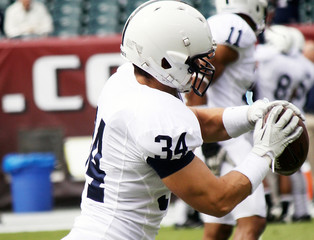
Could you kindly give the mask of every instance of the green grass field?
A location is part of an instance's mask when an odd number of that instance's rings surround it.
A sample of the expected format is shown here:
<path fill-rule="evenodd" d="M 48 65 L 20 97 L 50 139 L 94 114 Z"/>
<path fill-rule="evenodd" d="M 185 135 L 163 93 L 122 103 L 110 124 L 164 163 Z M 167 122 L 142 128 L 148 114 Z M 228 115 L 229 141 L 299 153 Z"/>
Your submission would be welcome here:
<path fill-rule="evenodd" d="M 314 222 L 310 222 L 308 223 L 301 223 L 279 224 L 269 224 L 266 229 L 263 235 L 262 240 L 314 240 Z M 32 232 L 20 233 L 0 234 L 0 240 L 59 240 L 66 235 L 70 231 L 54 231 L 50 232 Z M 177 230 L 171 227 L 161 228 L 156 240 L 200 240 L 202 237 L 203 229 L 189 229 Z"/>

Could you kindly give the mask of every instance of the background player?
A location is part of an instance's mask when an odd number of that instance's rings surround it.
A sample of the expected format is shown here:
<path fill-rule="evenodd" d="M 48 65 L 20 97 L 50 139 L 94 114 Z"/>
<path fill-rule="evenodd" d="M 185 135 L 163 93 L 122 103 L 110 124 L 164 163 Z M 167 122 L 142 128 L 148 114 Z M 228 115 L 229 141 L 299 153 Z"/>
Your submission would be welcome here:
<path fill-rule="evenodd" d="M 304 44 L 304 38 L 301 32 L 295 28 L 279 25 L 274 25 L 265 30 L 265 36 L 266 44 L 258 45 L 257 51 L 258 65 L 257 97 L 266 97 L 271 100 L 278 99 L 292 101 L 302 110 L 306 100 L 307 93 L 313 84 L 313 68 L 312 64 L 309 65 L 310 61 L 303 56 L 302 52 Z M 301 170 L 290 176 L 282 176 L 274 175 L 270 173 L 267 178 L 267 182 L 276 189 L 276 179 L 280 180 L 278 189 L 281 207 L 281 213 L 278 220 L 283 222 L 291 220 L 288 214 L 290 205 L 293 201 L 294 211 L 292 218 L 293 221 L 305 221 L 311 219 L 309 212 L 307 195 L 306 188 L 307 190 L 306 180 Z M 275 221 L 275 217 L 271 214 L 272 202 L 271 196 L 276 199 L 277 190 L 266 192 L 266 199 L 268 206 L 268 221 Z"/>
<path fill-rule="evenodd" d="M 299 71 L 304 75 L 296 88 L 295 88 L 290 101 L 297 106 L 298 106 L 301 111 L 304 111 L 304 107 L 307 100 L 308 94 L 314 83 L 314 65 L 303 53 L 305 45 L 305 39 L 301 31 L 293 27 L 288 27 L 290 36 L 291 34 L 292 44 L 293 42 L 289 55 L 294 62 L 298 66 L 295 66 L 295 71 Z M 307 184 L 305 176 L 301 169 L 291 176 L 293 203 L 294 208 L 293 212 L 292 221 L 311 221 L 311 217 L 309 207 L 309 201 L 307 193 Z M 309 163 L 307 161 L 306 163 L 310 167 Z"/>
<path fill-rule="evenodd" d="M 206 93 L 208 107 L 221 107 L 241 105 L 246 104 L 244 96 L 246 92 L 254 83 L 254 75 L 255 65 L 254 52 L 258 34 L 262 32 L 265 26 L 265 22 L 267 2 L 263 0 L 237 1 L 233 0 L 227 1 L 221 1 L 217 0 L 216 3 L 217 14 L 209 18 L 208 21 L 212 31 L 213 37 L 217 43 L 216 57 L 210 60 L 216 69 L 215 77 L 212 86 Z M 218 218 L 207 215 L 202 216 L 205 223 L 203 240 L 218 239 L 228 239 L 232 232 L 233 226 L 237 225 L 235 232 L 235 239 L 258 239 L 264 230 L 265 226 L 266 207 L 263 186 L 261 185 L 251 196 L 247 198 L 240 204 L 229 214 L 222 218 Z M 224 175 L 236 166 L 241 163 L 252 147 L 251 142 L 243 135 L 233 139 L 213 144 L 203 144 L 202 148 L 206 163 L 219 176 Z M 188 99 L 188 104 L 193 105 L 201 100 L 196 101 L 198 97 L 192 94 L 187 95 Z"/>
<path fill-rule="evenodd" d="M 291 32 L 291 28 L 281 25 L 273 25 L 266 29 L 264 34 L 266 43 L 257 45 L 256 57 L 258 64 L 256 78 L 255 93 L 258 98 L 266 98 L 272 101 L 277 99 L 290 101 L 293 95 L 294 90 L 302 83 L 304 75 L 303 70 L 290 55 L 294 40 L 289 32 Z M 279 196 L 279 200 L 281 207 L 281 213 L 279 217 L 280 222 L 286 220 L 290 203 L 292 200 L 292 183 L 289 176 L 280 176 L 269 173 L 265 182 L 263 183 L 268 187 L 265 187 L 265 195 L 268 208 L 267 211 L 267 220 L 270 222 L 276 220 L 271 211 L 273 206 L 272 199 L 276 200 Z M 273 187 L 274 191 L 270 191 Z"/>

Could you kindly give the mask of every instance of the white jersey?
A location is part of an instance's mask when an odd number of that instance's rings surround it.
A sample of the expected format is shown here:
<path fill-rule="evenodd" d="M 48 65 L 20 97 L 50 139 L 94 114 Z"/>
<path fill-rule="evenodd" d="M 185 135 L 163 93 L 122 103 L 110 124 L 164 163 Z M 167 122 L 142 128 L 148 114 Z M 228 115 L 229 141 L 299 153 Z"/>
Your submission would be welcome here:
<path fill-rule="evenodd" d="M 161 220 L 165 216 L 170 199 L 170 191 L 163 183 L 161 178 L 168 176 L 186 166 L 194 157 L 193 150 L 202 144 L 202 140 L 200 128 L 197 118 L 189 108 L 179 99 L 169 94 L 138 83 L 133 73 L 134 69 L 131 63 L 126 63 L 119 68 L 117 72 L 107 82 L 101 94 L 99 100 L 91 153 L 86 166 L 86 182 L 82 197 L 82 214 L 77 219 L 73 229 L 67 239 L 98 239 L 115 240 L 119 239 L 135 240 L 154 239 L 159 229 Z M 97 222 L 93 219 L 97 218 Z"/>
<path fill-rule="evenodd" d="M 208 107 L 227 107 L 241 105 L 245 104 L 242 98 L 246 91 L 253 83 L 253 78 L 255 66 L 254 54 L 255 46 L 257 39 L 254 32 L 248 24 L 242 18 L 235 14 L 229 13 L 223 13 L 212 16 L 208 20 L 213 37 L 217 44 L 228 45 L 238 52 L 239 56 L 237 60 L 226 67 L 223 73 L 211 86 L 207 91 Z"/>
<path fill-rule="evenodd" d="M 242 105 L 246 104 L 243 98 L 247 90 L 251 87 L 254 82 L 255 67 L 256 65 L 254 57 L 255 45 L 257 39 L 255 34 L 251 27 L 238 15 L 230 13 L 223 13 L 210 17 L 208 20 L 214 40 L 219 44 L 229 46 L 238 52 L 238 59 L 226 67 L 223 72 L 210 87 L 207 91 L 208 107 L 226 107 Z M 218 218 L 202 213 L 203 221 L 207 223 L 217 223 L 235 225 L 237 219 L 245 217 L 256 216 L 265 217 L 265 211 L 264 190 L 261 184 L 257 190 L 243 201 L 226 216 Z M 225 141 L 218 142 L 219 144 L 226 152 L 232 165 L 227 161 L 222 162 L 220 177 L 221 176 L 233 170 L 235 166 L 239 165 L 251 150 L 252 146 L 246 135 L 241 136 Z M 241 148 L 241 154 L 238 153 Z"/>
<path fill-rule="evenodd" d="M 292 99 L 292 103 L 296 105 L 302 111 L 304 107 L 307 99 L 307 95 L 314 83 L 314 63 L 304 56 L 303 54 L 299 53 L 299 54 L 293 57 L 295 62 L 297 66 L 295 67 L 296 71 L 301 71 L 303 74 L 301 81 L 298 85 L 296 89 L 296 91 Z"/>
<path fill-rule="evenodd" d="M 256 54 L 255 56 L 258 64 L 256 78 L 256 94 L 259 99 L 266 98 L 270 101 L 279 100 L 285 100 L 290 101 L 292 97 L 294 90 L 302 80 L 303 74 L 301 70 L 297 67 L 298 65 L 295 60 L 289 56 L 282 54 L 273 47 L 266 44 L 261 44 L 257 46 Z"/>

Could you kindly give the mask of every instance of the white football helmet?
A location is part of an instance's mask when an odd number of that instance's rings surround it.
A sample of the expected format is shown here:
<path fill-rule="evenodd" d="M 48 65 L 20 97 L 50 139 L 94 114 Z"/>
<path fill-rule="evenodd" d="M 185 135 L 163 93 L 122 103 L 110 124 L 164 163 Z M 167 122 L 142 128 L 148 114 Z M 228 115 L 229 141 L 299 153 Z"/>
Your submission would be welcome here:
<path fill-rule="evenodd" d="M 265 29 L 264 33 L 265 39 L 266 44 L 272 45 L 274 47 L 280 52 L 285 54 L 289 54 L 291 51 L 293 40 L 290 32 L 290 28 L 286 26 L 282 25 L 273 25 Z"/>
<path fill-rule="evenodd" d="M 265 27 L 265 20 L 267 12 L 267 8 L 268 4 L 267 0 L 216 0 L 215 5 L 216 3 L 216 7 L 217 13 L 227 12 L 229 13 L 244 14 L 250 17 L 255 24 L 256 26 L 256 33 L 259 33 L 263 31 Z"/>
<path fill-rule="evenodd" d="M 151 75 L 163 84 L 175 88 L 180 92 L 188 92 L 192 87 L 196 94 L 200 95 L 204 95 L 212 79 L 215 69 L 206 59 L 213 57 L 216 46 L 212 39 L 212 35 L 207 21 L 201 13 L 189 5 L 182 2 L 170 0 L 163 1 L 153 0 L 145 3 L 138 7 L 129 17 L 123 29 L 122 36 L 121 53 L 125 58 Z M 195 77 L 207 83 L 207 87 L 204 91 L 200 92 L 199 87 L 195 86 L 197 81 L 192 81 L 192 74 L 198 75 Z"/>

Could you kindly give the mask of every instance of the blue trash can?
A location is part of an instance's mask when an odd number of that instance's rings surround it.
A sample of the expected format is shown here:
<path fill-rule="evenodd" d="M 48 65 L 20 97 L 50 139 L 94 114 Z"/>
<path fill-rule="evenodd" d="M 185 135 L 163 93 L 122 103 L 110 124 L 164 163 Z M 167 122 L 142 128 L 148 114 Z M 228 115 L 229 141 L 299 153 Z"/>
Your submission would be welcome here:
<path fill-rule="evenodd" d="M 52 184 L 50 180 L 50 176 L 55 164 L 55 155 L 51 153 L 40 153 L 18 154 L 12 153 L 4 156 L 3 163 L 3 170 L 11 175 L 11 188 L 13 207 L 13 212 L 31 212 L 48 211 L 52 209 L 53 203 Z"/>

